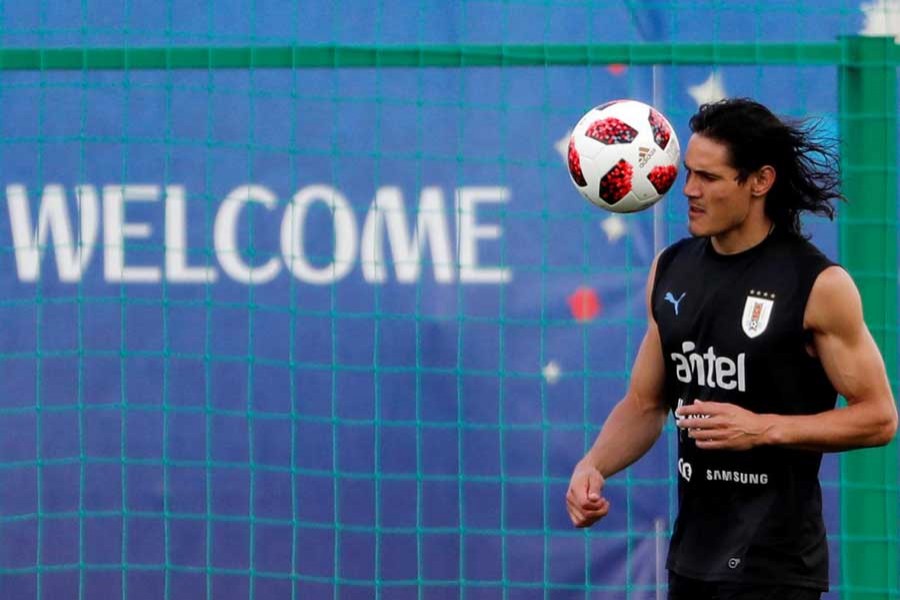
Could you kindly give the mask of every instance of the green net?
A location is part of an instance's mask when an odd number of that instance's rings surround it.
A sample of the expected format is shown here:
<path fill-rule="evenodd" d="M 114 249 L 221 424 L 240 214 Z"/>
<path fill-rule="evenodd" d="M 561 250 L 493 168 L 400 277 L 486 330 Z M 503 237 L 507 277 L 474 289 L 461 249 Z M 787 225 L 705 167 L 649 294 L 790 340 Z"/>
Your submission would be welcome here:
<path fill-rule="evenodd" d="M 854 34 L 888 34 L 897 12 L 891 3 L 803 2 L 467 2 L 451 6 L 431 2 L 277 6 L 271 3 L 143 6 L 99 2 L 4 4 L 0 24 L 0 158 L 6 194 L 5 220 L 0 223 L 0 310 L 6 325 L 0 348 L 0 474 L 0 587 L 7 598 L 664 598 L 665 553 L 676 510 L 676 448 L 672 425 L 647 457 L 609 482 L 614 514 L 589 532 L 571 529 L 562 503 L 569 473 L 620 396 L 645 325 L 644 284 L 654 253 L 686 233 L 679 186 L 655 209 L 621 218 L 591 207 L 576 194 L 566 171 L 565 146 L 573 123 L 590 107 L 612 98 L 638 98 L 664 111 L 686 144 L 686 121 L 699 103 L 725 94 L 755 96 L 786 116 L 817 118 L 840 139 L 848 204 L 838 226 L 812 219 L 805 224 L 818 245 L 849 268 L 863 293 L 867 320 L 896 382 L 896 64 L 900 56 L 892 39 Z M 826 458 L 822 471 L 834 598 L 899 598 L 897 449 L 891 447 Z"/>

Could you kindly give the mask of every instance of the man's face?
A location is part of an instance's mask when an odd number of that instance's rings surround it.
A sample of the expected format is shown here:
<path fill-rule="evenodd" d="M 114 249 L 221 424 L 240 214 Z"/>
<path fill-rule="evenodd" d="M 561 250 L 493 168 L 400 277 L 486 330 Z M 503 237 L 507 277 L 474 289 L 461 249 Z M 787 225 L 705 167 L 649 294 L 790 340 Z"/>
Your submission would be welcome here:
<path fill-rule="evenodd" d="M 728 148 L 722 143 L 699 134 L 693 134 L 689 141 L 685 155 L 684 163 L 686 171 L 686 179 L 683 191 L 688 201 L 689 231 L 693 236 L 721 236 L 739 228 L 746 220 L 750 211 L 751 201 L 750 185 L 738 182 L 738 171 L 730 166 Z"/>

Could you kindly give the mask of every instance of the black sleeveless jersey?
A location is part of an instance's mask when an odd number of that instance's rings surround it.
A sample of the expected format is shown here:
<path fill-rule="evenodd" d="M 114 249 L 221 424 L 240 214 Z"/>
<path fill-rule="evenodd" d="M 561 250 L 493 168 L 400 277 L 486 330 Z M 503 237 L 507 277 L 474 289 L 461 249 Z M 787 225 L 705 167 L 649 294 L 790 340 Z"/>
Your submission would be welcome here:
<path fill-rule="evenodd" d="M 834 408 L 837 396 L 819 360 L 810 356 L 806 349 L 812 337 L 803 327 L 804 312 L 813 283 L 823 270 L 833 264 L 814 246 L 796 235 L 776 231 L 755 247 L 734 255 L 718 255 L 708 238 L 687 238 L 666 249 L 659 257 L 652 294 L 652 311 L 660 332 L 665 365 L 665 398 L 671 410 L 696 400 L 732 403 L 754 412 L 794 415 L 819 413 Z M 741 452 L 700 450 L 686 432 L 678 432 L 679 509 L 666 567 L 682 576 L 704 580 L 787 584 L 828 589 L 828 557 L 818 475 L 822 453 L 767 446 Z"/>

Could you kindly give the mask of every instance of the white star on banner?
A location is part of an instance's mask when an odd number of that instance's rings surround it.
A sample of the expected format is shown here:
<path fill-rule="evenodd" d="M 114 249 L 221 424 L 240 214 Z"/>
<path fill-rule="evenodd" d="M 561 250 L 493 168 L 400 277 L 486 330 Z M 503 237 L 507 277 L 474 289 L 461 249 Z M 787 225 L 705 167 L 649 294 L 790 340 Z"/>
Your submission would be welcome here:
<path fill-rule="evenodd" d="M 716 72 L 712 72 L 708 78 L 703 83 L 693 86 L 689 86 L 688 91 L 689 95 L 694 99 L 698 106 L 706 103 L 718 101 L 724 99 L 727 95 L 723 85 L 722 76 Z"/>
<path fill-rule="evenodd" d="M 624 236 L 627 231 L 627 227 L 623 218 L 619 215 L 612 215 L 602 221 L 601 226 L 605 233 L 609 242 L 614 243 Z"/>
<path fill-rule="evenodd" d="M 542 374 L 546 382 L 551 385 L 556 384 L 561 377 L 561 369 L 559 365 L 556 361 L 552 360 L 544 366 L 542 370 Z"/>
<path fill-rule="evenodd" d="M 865 16 L 865 23 L 860 33 L 867 36 L 894 36 L 896 41 L 900 42 L 900 0 L 872 0 L 868 2 L 863 2 L 860 7 Z"/>
<path fill-rule="evenodd" d="M 555 149 L 559 154 L 565 163 L 568 159 L 568 149 L 569 141 L 573 130 L 569 130 L 565 135 L 554 144 Z"/>

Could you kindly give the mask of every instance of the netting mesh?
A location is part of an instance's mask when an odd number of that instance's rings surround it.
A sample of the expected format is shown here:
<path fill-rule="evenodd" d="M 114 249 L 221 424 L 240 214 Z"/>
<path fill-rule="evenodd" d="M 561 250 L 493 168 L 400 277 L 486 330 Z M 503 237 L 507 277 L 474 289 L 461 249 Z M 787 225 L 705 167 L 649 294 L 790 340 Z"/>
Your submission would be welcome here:
<path fill-rule="evenodd" d="M 818 118 L 835 137 L 869 107 L 848 115 L 839 70 L 855 63 L 838 36 L 888 32 L 897 12 L 892 3 L 843 2 L 468 2 L 458 3 L 182 3 L 4 3 L 0 19 L 0 164 L 6 200 L 0 231 L 0 478 L 0 587 L 4 598 L 660 598 L 666 589 L 663 562 L 676 507 L 672 424 L 647 457 L 609 482 L 612 515 L 588 532 L 572 529 L 562 503 L 569 473 L 622 393 L 646 323 L 644 297 L 647 271 L 656 251 L 686 234 L 680 183 L 656 209 L 621 218 L 589 206 L 574 192 L 563 161 L 569 130 L 586 109 L 610 98 L 638 98 L 663 110 L 686 143 L 686 121 L 700 102 L 724 95 L 756 97 L 783 115 Z M 848 571 L 847 542 L 863 540 L 875 548 L 875 562 L 896 556 L 896 448 L 892 446 L 867 478 L 848 482 L 835 456 L 827 456 L 822 470 L 834 597 L 892 597 L 900 594 L 895 570 L 874 581 Z M 869 324 L 882 342 L 896 338 L 896 263 L 861 259 L 894 293 Z M 856 490 L 875 491 L 875 520 L 856 526 L 841 517 Z M 835 224 L 809 219 L 813 240 L 835 259 L 847 258 Z M 858 169 L 888 173 L 879 195 L 896 204 L 896 166 L 877 160 Z M 883 212 L 843 217 L 896 236 L 896 219 Z M 876 111 L 897 134 L 894 98 Z M 893 377 L 897 352 L 885 353 Z M 875 60 L 894 69 L 893 54 Z"/>

